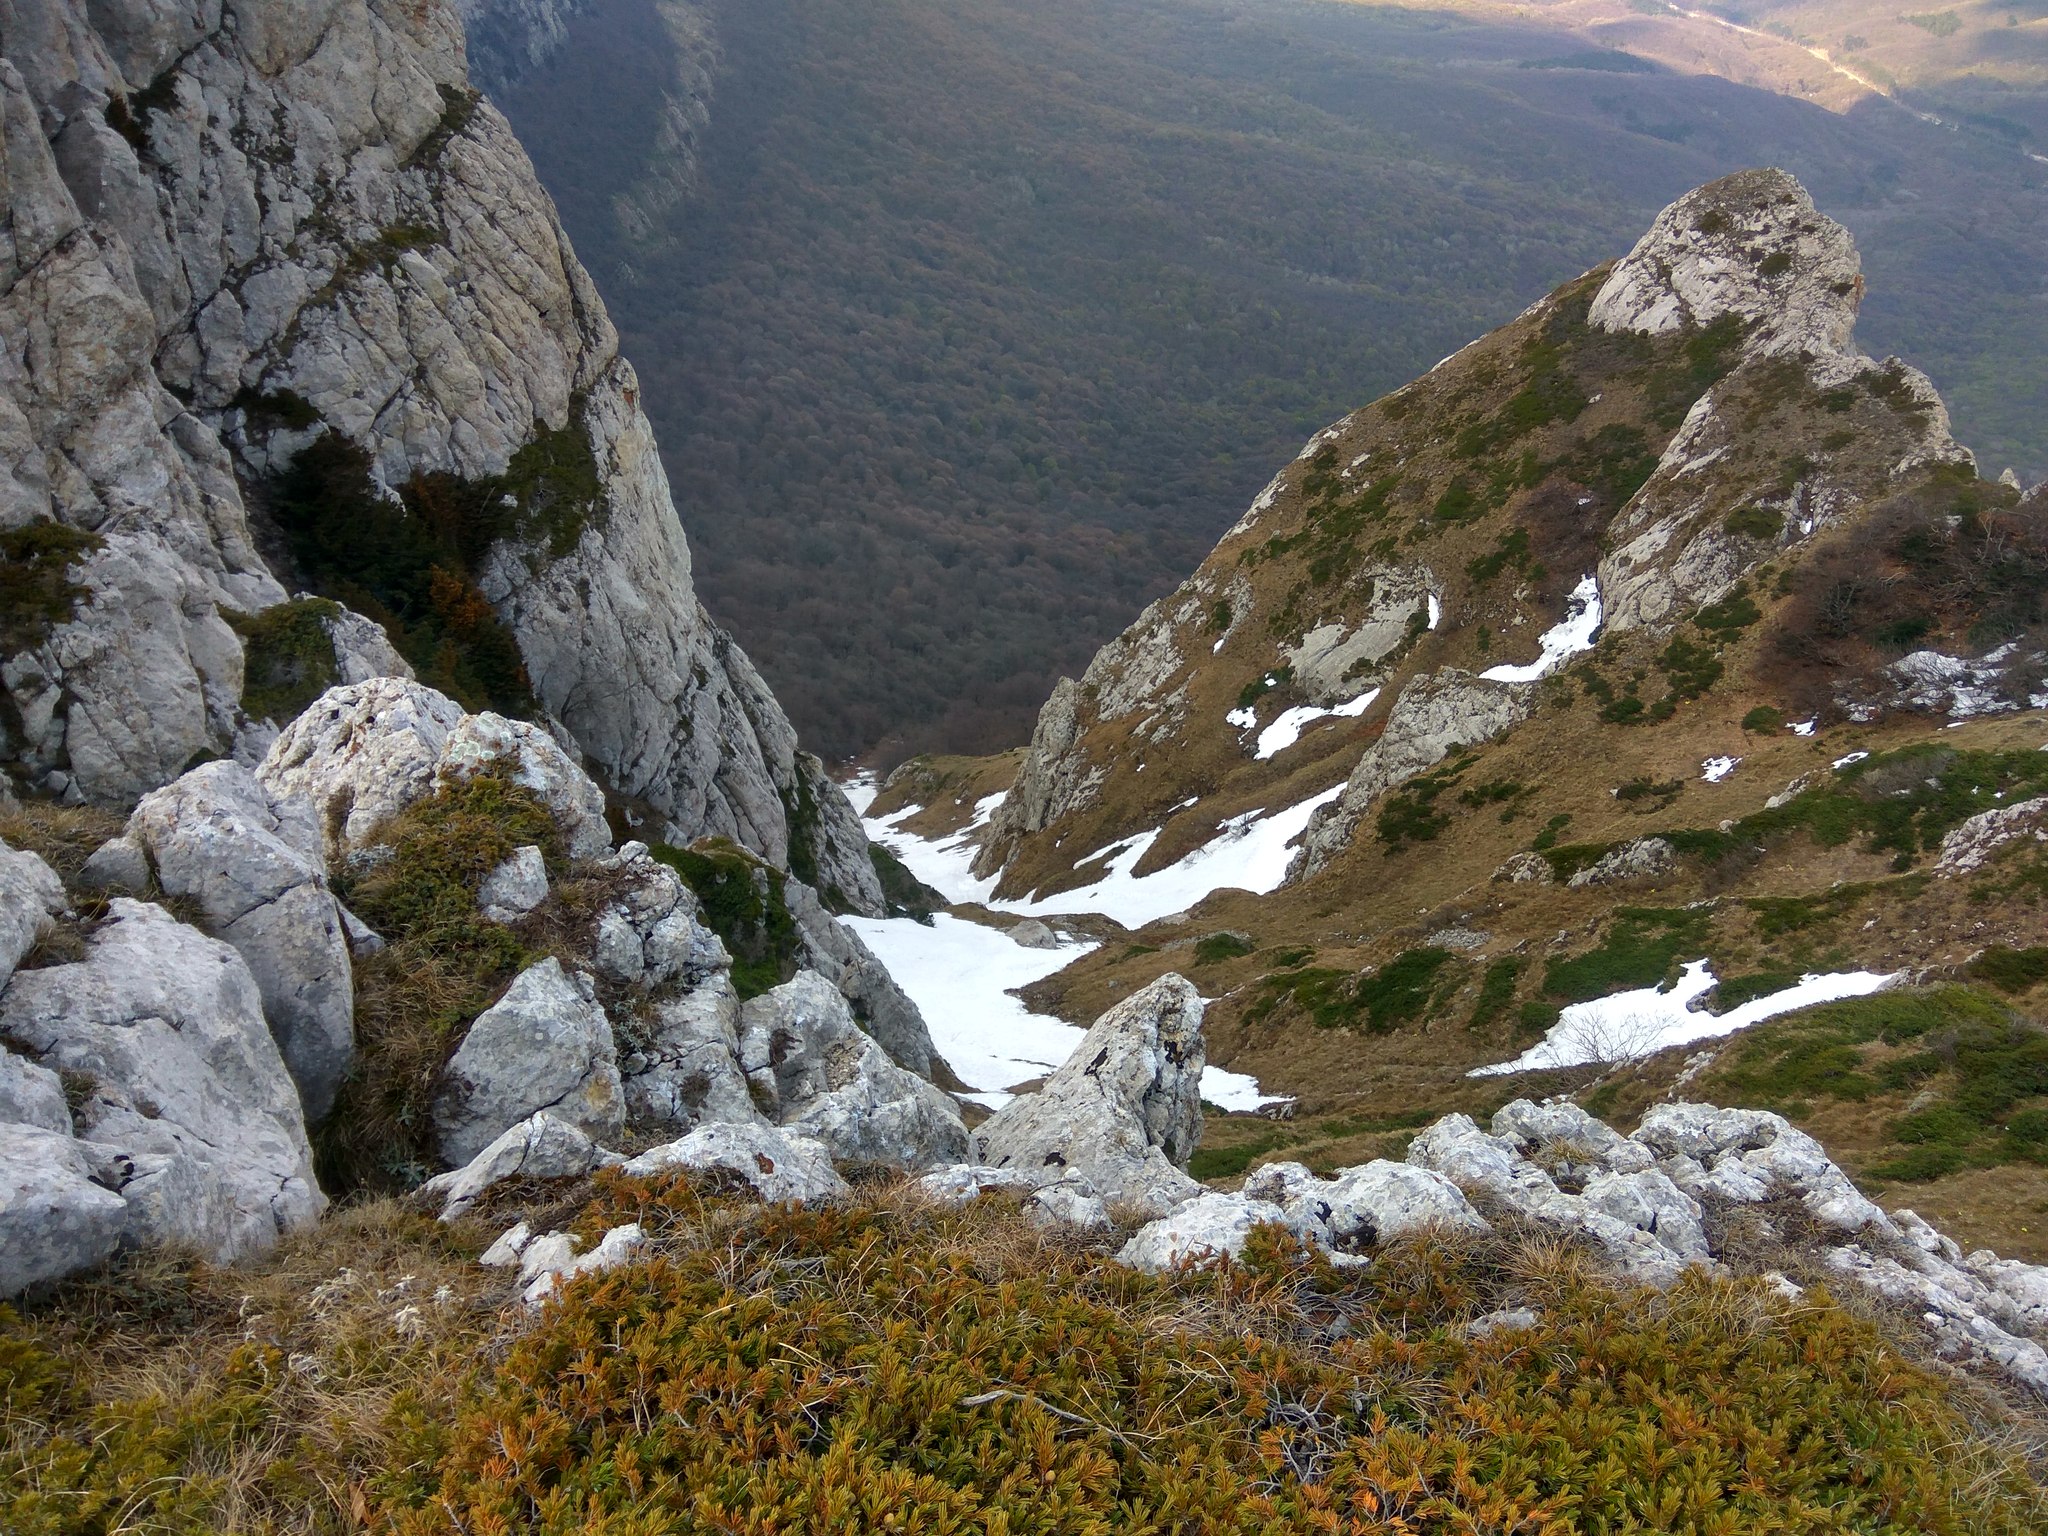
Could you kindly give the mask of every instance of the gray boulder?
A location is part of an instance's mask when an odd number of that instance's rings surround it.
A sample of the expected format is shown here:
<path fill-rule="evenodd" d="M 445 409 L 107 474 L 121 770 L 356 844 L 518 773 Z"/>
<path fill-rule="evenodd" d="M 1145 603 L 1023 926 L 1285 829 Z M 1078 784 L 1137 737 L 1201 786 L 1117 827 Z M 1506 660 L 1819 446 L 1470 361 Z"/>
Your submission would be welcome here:
<path fill-rule="evenodd" d="M 55 1073 L 7 1049 L 0 1043 L 0 1124 L 16 1124 L 37 1127 L 68 1137 L 74 1132 L 61 1078 Z"/>
<path fill-rule="evenodd" d="M 924 1079 L 896 1065 L 879 1043 L 860 1029 L 844 996 L 826 978 L 806 970 L 789 982 L 743 1004 L 740 1019 L 740 1062 L 757 1102 L 772 1105 L 782 1126 L 825 1143 L 838 1159 L 917 1167 L 958 1162 L 968 1151 L 968 1136 L 951 1099 Z"/>
<path fill-rule="evenodd" d="M 1168 1214 L 1145 1225 L 1117 1254 L 1118 1263 L 1154 1274 L 1240 1256 L 1252 1230 L 1263 1224 L 1288 1225 L 1287 1213 L 1277 1205 L 1239 1195 L 1208 1192 L 1184 1202 Z"/>
<path fill-rule="evenodd" d="M 551 956 L 522 972 L 500 1000 L 476 1019 L 445 1070 L 432 1108 L 442 1154 L 455 1167 L 467 1164 L 507 1130 L 546 1108 L 598 1141 L 616 1140 L 624 1125 L 624 1100 L 610 1023 L 588 974 L 568 972 Z"/>
<path fill-rule="evenodd" d="M 762 1125 L 713 1124 L 702 1126 L 674 1142 L 653 1148 L 626 1162 L 622 1172 L 635 1177 L 654 1177 L 681 1172 L 712 1175 L 739 1181 L 764 1202 L 804 1204 L 839 1199 L 851 1192 L 834 1168 L 829 1148 L 809 1137 Z"/>
<path fill-rule="evenodd" d="M 1069 1058 L 1036 1093 L 1016 1098 L 980 1127 L 975 1136 L 978 1163 L 1024 1170 L 1043 1182 L 1054 1182 L 1072 1170 L 1085 1174 L 1107 1201 L 1132 1203 L 1159 1215 L 1202 1191 L 1183 1171 L 1201 1135 L 1200 1080 L 1205 1063 L 1201 996 L 1185 978 L 1171 972 L 1101 1015 Z"/>
<path fill-rule="evenodd" d="M 1696 1197 L 1707 1195 L 1739 1203 L 1753 1203 L 1795 1195 L 1818 1223 L 1850 1236 L 1872 1227 L 1885 1231 L 1891 1226 L 1883 1211 L 1860 1192 L 1814 1138 L 1774 1113 L 1691 1104 L 1658 1105 L 1646 1113 L 1633 1138 L 1656 1154 L 1661 1168 L 1679 1188 Z"/>
<path fill-rule="evenodd" d="M 1592 864 L 1572 875 L 1568 883 L 1574 889 L 1622 884 L 1661 879 L 1677 868 L 1677 850 L 1669 840 L 1659 837 L 1647 837 L 1630 841 L 1608 851 Z"/>
<path fill-rule="evenodd" d="M 54 1281 L 104 1262 L 116 1252 L 128 1227 L 128 1205 L 120 1196 L 95 1182 L 92 1159 L 68 1134 L 33 1125 L 0 1122 L 0 1297 L 15 1296 L 30 1287 Z"/>
<path fill-rule="evenodd" d="M 257 980 L 269 1025 L 302 1096 L 308 1120 L 319 1121 L 329 1112 L 353 1056 L 353 982 L 349 941 L 338 903 L 327 887 L 320 831 L 308 801 L 272 796 L 248 769 L 230 761 L 202 765 L 140 801 L 121 837 L 94 858 L 104 875 L 131 862 L 123 848 L 141 851 L 163 892 L 197 901 L 209 930 L 236 948 Z"/>
<path fill-rule="evenodd" d="M 341 860 L 370 840 L 385 823 L 439 787 L 486 772 L 503 774 L 536 794 L 554 816 L 570 858 L 591 858 L 610 850 L 602 791 L 543 728 L 486 712 L 473 716 L 431 687 L 401 678 L 384 677 L 328 690 L 280 733 L 257 769 L 257 777 L 277 800 L 296 798 L 310 805 L 326 837 L 328 860 Z"/>
<path fill-rule="evenodd" d="M 485 876 L 478 889 L 477 900 L 483 916 L 494 922 L 511 923 L 526 915 L 547 898 L 549 887 L 547 871 L 542 851 L 538 846 L 528 845 L 518 848 Z"/>
<path fill-rule="evenodd" d="M 582 1129 L 549 1110 L 543 1110 L 505 1131 L 465 1166 L 425 1181 L 413 1194 L 422 1204 L 440 1204 L 439 1220 L 451 1221 L 467 1213 L 489 1189 L 513 1179 L 543 1180 L 578 1177 L 598 1167 L 623 1163 L 623 1157 L 596 1144 Z"/>
<path fill-rule="evenodd" d="M 1359 1254 L 1397 1238 L 1432 1229 L 1482 1234 L 1490 1230 L 1455 1183 L 1443 1175 L 1420 1167 L 1379 1160 L 1339 1171 L 1333 1178 L 1321 1178 L 1299 1163 L 1270 1164 L 1257 1170 L 1244 1182 L 1244 1197 L 1282 1208 L 1292 1229 L 1336 1253 Z"/>
<path fill-rule="evenodd" d="M 931 1078 L 938 1060 L 922 1013 L 856 933 L 827 912 L 813 889 L 793 878 L 784 883 L 785 901 L 799 932 L 799 965 L 825 977 L 845 995 L 863 1029 L 880 1043 L 896 1063 L 921 1077 Z"/>
<path fill-rule="evenodd" d="M 718 935 L 702 922 L 701 902 L 674 870 L 654 859 L 644 843 L 628 842 L 615 854 L 599 858 L 595 865 L 609 879 L 608 896 L 597 918 L 593 963 L 599 975 L 618 986 L 648 991 L 679 983 L 692 984 L 730 967 L 731 959 Z"/>
<path fill-rule="evenodd" d="M 46 1068 L 80 1075 L 93 1085 L 74 1115 L 80 1139 L 94 1143 L 95 1172 L 126 1202 L 129 1243 L 188 1243 L 223 1263 L 264 1251 L 284 1232 L 312 1221 L 326 1205 L 315 1183 L 300 1099 L 263 1017 L 260 993 L 246 963 L 235 949 L 177 921 L 155 906 L 117 897 L 83 961 L 18 973 L 0 996 L 0 1033 Z"/>
<path fill-rule="evenodd" d="M 4 986 L 15 969 L 68 904 L 61 880 L 37 854 L 12 848 L 0 840 L 0 988 Z"/>
<path fill-rule="evenodd" d="M 741 1004 L 727 973 L 717 972 L 681 996 L 663 999 L 620 1031 L 620 1063 L 629 1122 L 637 1126 L 688 1129 L 707 1122 L 758 1123 L 764 1119 L 740 1062 L 739 1024 Z"/>
<path fill-rule="evenodd" d="M 915 1180 L 918 1190 L 939 1204 L 948 1205 L 968 1205 L 984 1194 L 1013 1192 L 1021 1196 L 1034 1192 L 1038 1186 L 1035 1180 L 1022 1171 L 967 1164 L 954 1164 L 932 1169 Z"/>

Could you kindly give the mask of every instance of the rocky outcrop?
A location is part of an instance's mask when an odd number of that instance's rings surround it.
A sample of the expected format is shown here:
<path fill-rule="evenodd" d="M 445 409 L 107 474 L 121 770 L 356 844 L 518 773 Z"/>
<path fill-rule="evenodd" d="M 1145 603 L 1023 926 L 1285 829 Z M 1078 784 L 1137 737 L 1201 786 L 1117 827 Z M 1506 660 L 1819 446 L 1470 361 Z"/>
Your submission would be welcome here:
<path fill-rule="evenodd" d="M 468 714 L 454 701 L 424 685 L 393 677 L 328 690 L 278 737 L 255 772 L 258 780 L 275 798 L 309 803 L 323 832 L 329 859 L 344 861 L 401 812 L 439 787 L 487 772 L 502 775 L 535 793 L 551 812 L 571 858 L 592 858 L 611 849 L 602 791 L 544 729 L 490 713 Z"/>
<path fill-rule="evenodd" d="M 1104 1199 L 1160 1214 L 1201 1192 L 1183 1170 L 1201 1135 L 1200 1080 L 1206 1060 L 1201 1028 L 1203 1001 L 1191 983 L 1171 972 L 1101 1015 L 1068 1059 L 1039 1091 L 1013 1099 L 974 1134 L 978 1164 L 1022 1170 L 1039 1183 L 1054 1183 L 1071 1171 L 1083 1174 Z"/>
<path fill-rule="evenodd" d="M 55 0 L 0 15 L 0 117 L 9 168 L 0 325 L 25 363 L 0 392 L 0 531 L 33 526 L 49 599 L 0 660 L 7 736 L 0 752 L 29 784 L 54 794 L 122 805 L 173 778 L 197 756 L 251 749 L 242 704 L 243 642 L 226 617 L 271 608 L 286 595 L 257 553 L 240 482 L 258 482 L 327 430 L 362 446 L 384 486 L 427 473 L 499 476 L 539 434 L 574 443 L 597 487 L 580 516 L 539 529 L 514 518 L 475 576 L 517 642 L 539 703 L 622 795 L 649 809 L 670 841 L 724 834 L 872 914 L 883 906 L 856 822 L 736 646 L 706 618 L 691 592 L 687 549 L 637 393 L 604 310 L 503 118 L 467 86 L 458 18 L 445 4 L 396 7 L 365 0 L 245 0 L 225 16 L 217 0 L 173 15 L 141 0 Z"/>
<path fill-rule="evenodd" d="M 1819 213 L 1799 183 L 1781 170 L 1752 170 L 1723 178 L 1681 198 L 1663 212 L 1629 255 L 1615 265 L 1592 302 L 1588 322 L 1599 329 L 1648 335 L 1733 327 L 1744 361 L 1693 405 L 1650 480 L 1615 521 L 1598 574 L 1610 630 L 1668 629 L 1700 606 L 1723 599 L 1746 573 L 1782 548 L 1806 541 L 1907 470 L 1928 465 L 1975 465 L 1950 435 L 1947 411 L 1926 377 L 1894 360 L 1882 366 L 1854 349 L 1851 337 L 1865 282 L 1849 231 Z M 1860 473 L 1811 470 L 1788 485 L 1782 477 L 1783 449 L 1761 425 L 1798 401 L 1786 398 L 1785 367 L 1816 393 L 1874 379 L 1907 405 L 1890 425 L 1889 441 L 1869 444 Z"/>
<path fill-rule="evenodd" d="M 967 1153 L 969 1138 L 951 1099 L 928 1082 L 895 1064 L 877 1041 L 858 1027 L 845 997 L 823 976 L 803 971 L 793 980 L 745 1003 L 740 1010 L 739 1060 L 754 1099 L 788 1130 L 823 1143 L 836 1159 L 916 1168 L 957 1161 Z"/>
<path fill-rule="evenodd" d="M 475 1019 L 445 1070 L 434 1104 L 434 1120 L 443 1156 L 456 1165 L 468 1164 L 510 1128 L 545 1110 L 594 1139 L 614 1142 L 625 1125 L 625 1105 L 610 1022 L 588 974 L 568 971 L 551 956 L 520 973 L 502 999 Z"/>
<path fill-rule="evenodd" d="M 4 987 L 9 977 L 68 903 L 61 880 L 38 855 L 13 849 L 0 840 L 0 987 Z"/>
<path fill-rule="evenodd" d="M 576 1177 L 603 1166 L 624 1162 L 624 1158 L 599 1146 L 584 1130 L 551 1109 L 545 1109 L 505 1131 L 462 1167 L 428 1180 L 414 1192 L 414 1198 L 430 1206 L 438 1205 L 440 1220 L 454 1220 L 467 1213 L 491 1189 L 514 1180 L 549 1180 Z"/>
<path fill-rule="evenodd" d="M 1781 355 L 1840 353 L 1848 345 L 1864 286 L 1855 246 L 1845 229 L 1821 215 L 1799 183 L 1781 170 L 1759 169 L 1730 175 L 1686 195 L 1663 211 L 1629 254 L 1616 263 L 1591 304 L 1588 323 L 1604 330 L 1652 335 L 1705 328 L 1727 315 L 1745 327 L 1747 346 L 1759 353 Z"/>
<path fill-rule="evenodd" d="M 17 972 L 0 995 L 0 1039 L 76 1085 L 76 1152 L 59 1149 L 62 1168 L 84 1161 L 94 1182 L 119 1197 L 125 1213 L 117 1238 L 122 1245 L 184 1243 L 222 1262 L 265 1251 L 284 1231 L 313 1220 L 326 1204 L 315 1183 L 299 1097 L 264 1019 L 258 986 L 238 952 L 144 903 L 117 897 L 82 961 Z"/>
<path fill-rule="evenodd" d="M 1489 1229 L 1457 1186 L 1442 1175 L 1410 1165 L 1377 1160 L 1324 1179 L 1297 1162 L 1264 1165 L 1247 1180 L 1242 1192 L 1248 1202 L 1267 1202 L 1283 1211 L 1289 1227 L 1337 1254 L 1363 1254 L 1386 1242 L 1424 1230 L 1483 1232 Z"/>
<path fill-rule="evenodd" d="M 1985 866 L 2011 844 L 2029 842 L 2048 843 L 2048 796 L 2034 798 L 1975 815 L 1943 836 L 1936 864 L 1937 873 L 1953 876 L 1969 874 Z"/>
<path fill-rule="evenodd" d="M 351 953 L 337 902 L 328 889 L 320 828 L 308 801 L 271 795 L 246 767 L 219 761 L 196 769 L 140 801 L 123 835 L 98 851 L 85 869 L 88 880 L 140 896 L 154 888 L 196 902 L 209 931 L 236 947 L 257 981 L 270 1029 L 297 1084 L 310 1121 L 327 1115 L 354 1053 Z M 148 884 L 135 883 L 138 866 L 148 869 Z"/>
<path fill-rule="evenodd" d="M 1495 682 L 1455 668 L 1414 677 L 1398 696 L 1380 737 L 1360 758 L 1338 798 L 1312 819 L 1288 873 L 1290 881 L 1305 879 L 1322 868 L 1352 842 L 1360 823 L 1384 794 L 1436 765 L 1456 749 L 1485 742 L 1518 724 L 1528 715 L 1530 685 Z"/>
<path fill-rule="evenodd" d="M 765 1126 L 707 1125 L 676 1141 L 647 1150 L 624 1165 L 623 1172 L 639 1178 L 686 1173 L 739 1185 L 767 1203 L 809 1203 L 843 1198 L 851 1191 L 833 1167 L 829 1149 L 814 1139 Z"/>

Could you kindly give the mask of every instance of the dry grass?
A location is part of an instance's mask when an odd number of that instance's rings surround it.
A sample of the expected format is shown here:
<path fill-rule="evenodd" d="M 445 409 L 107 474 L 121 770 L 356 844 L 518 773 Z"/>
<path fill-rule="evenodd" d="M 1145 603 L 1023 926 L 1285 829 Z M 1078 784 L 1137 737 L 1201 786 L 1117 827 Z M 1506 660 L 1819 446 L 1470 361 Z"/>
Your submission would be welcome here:
<path fill-rule="evenodd" d="M 105 841 L 120 834 L 126 824 L 125 816 L 96 806 L 70 807 L 29 800 L 0 810 L 0 841 L 41 856 L 69 885 L 92 853 Z"/>
<path fill-rule="evenodd" d="M 289 1237 L 262 1263 L 227 1269 L 164 1251 L 133 1255 L 12 1315 L 0 1310 L 0 1461 L 13 1478 L 0 1527 L 28 1532 L 204 1530 L 230 1536 L 362 1530 L 376 1479 L 389 1474 L 417 1415 L 443 1413 L 454 1382 L 508 1326 L 506 1277 L 474 1265 L 478 1233 L 438 1225 L 389 1201 L 339 1211 L 309 1231 Z M 45 1391 L 35 1393 L 31 1353 L 55 1369 Z"/>

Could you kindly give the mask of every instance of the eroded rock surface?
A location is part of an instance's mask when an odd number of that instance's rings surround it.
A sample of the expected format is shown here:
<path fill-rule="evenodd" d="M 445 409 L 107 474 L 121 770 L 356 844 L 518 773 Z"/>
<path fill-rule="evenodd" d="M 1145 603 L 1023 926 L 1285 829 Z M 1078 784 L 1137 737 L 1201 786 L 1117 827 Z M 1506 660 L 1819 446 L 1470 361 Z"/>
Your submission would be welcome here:
<path fill-rule="evenodd" d="M 469 1163 L 512 1127 L 545 1109 L 598 1142 L 615 1141 L 624 1125 L 625 1104 L 610 1022 L 588 974 L 568 971 L 551 956 L 520 973 L 502 999 L 476 1018 L 444 1072 L 434 1105 L 434 1118 L 443 1157 L 459 1166 Z"/>
<path fill-rule="evenodd" d="M 233 948 L 177 921 L 155 906 L 117 897 L 82 961 L 16 973 L 0 996 L 0 1036 L 43 1067 L 69 1076 L 80 1088 L 72 1120 L 95 1178 L 125 1202 L 124 1244 L 185 1243 L 224 1262 L 264 1251 L 285 1231 L 315 1219 L 326 1203 L 315 1182 L 299 1096 L 263 1016 L 260 993 L 247 965 Z"/>
<path fill-rule="evenodd" d="M 1127 1203 L 1160 1214 L 1201 1191 L 1184 1171 L 1200 1135 L 1200 1079 L 1206 1060 L 1201 1030 L 1203 1003 L 1191 982 L 1169 973 L 1101 1015 L 1069 1058 L 1038 1092 L 1014 1099 L 976 1130 L 977 1162 L 1024 1171 L 1041 1183 L 1054 1183 L 1072 1170 L 1084 1174 L 1106 1201 Z"/>

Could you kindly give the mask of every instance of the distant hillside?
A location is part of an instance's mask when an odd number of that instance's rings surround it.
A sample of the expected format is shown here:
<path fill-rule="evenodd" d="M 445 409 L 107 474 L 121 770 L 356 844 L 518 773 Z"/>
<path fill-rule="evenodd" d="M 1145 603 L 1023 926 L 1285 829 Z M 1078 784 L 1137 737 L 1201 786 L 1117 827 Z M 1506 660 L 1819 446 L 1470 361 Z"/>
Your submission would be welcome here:
<path fill-rule="evenodd" d="M 1198 561 L 1269 472 L 1317 424 L 1412 375 L 1623 243 L 1676 192 L 1741 164 L 1785 164 L 1858 233 L 1877 289 L 1862 334 L 1932 373 L 1988 469 L 2048 473 L 2047 321 L 2035 296 L 2048 256 L 2032 216 L 2040 168 L 1984 135 L 1944 133 L 1874 100 L 1841 116 L 1775 95 L 1593 55 L 1569 34 L 1419 12 L 1178 0 L 833 0 L 593 0 L 552 62 L 504 93 L 505 105 L 599 278 L 644 380 L 709 607 L 747 644 L 806 737 L 829 756 L 988 749 L 1021 741 L 1046 690 Z"/>

